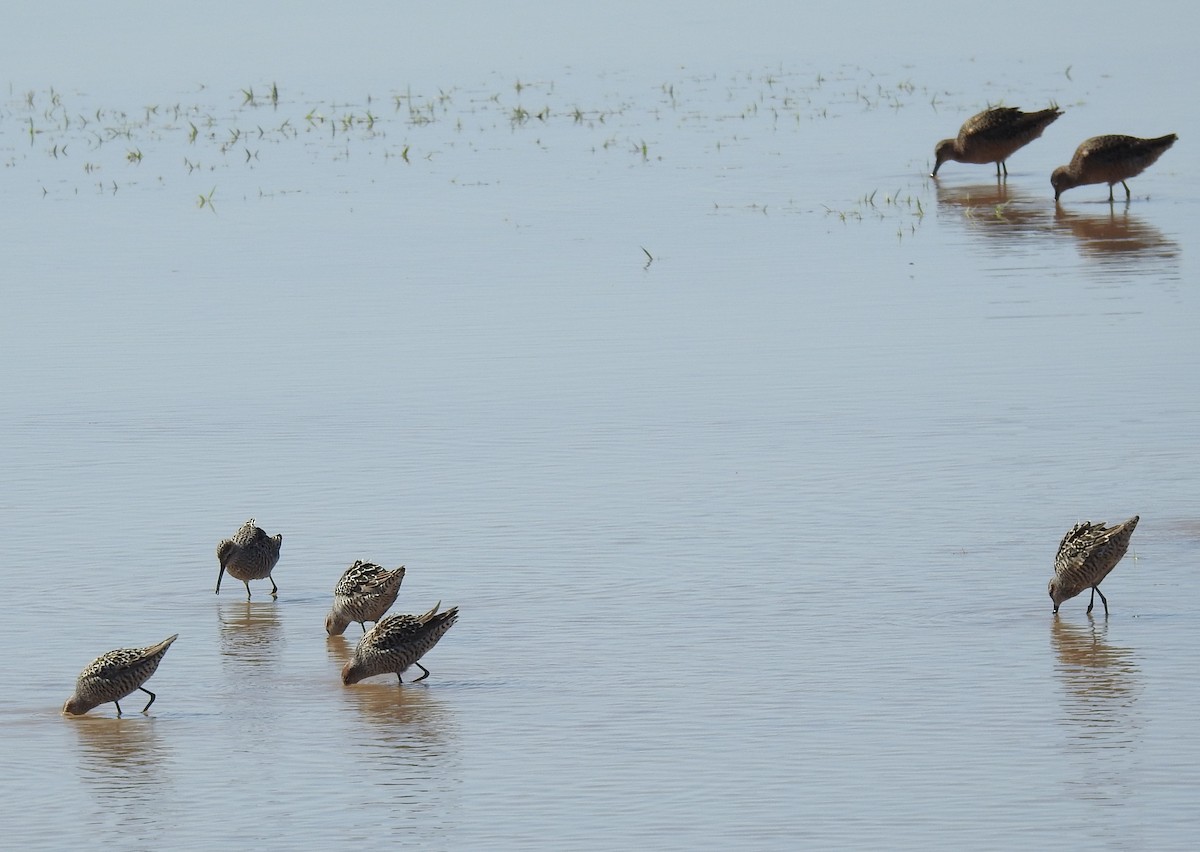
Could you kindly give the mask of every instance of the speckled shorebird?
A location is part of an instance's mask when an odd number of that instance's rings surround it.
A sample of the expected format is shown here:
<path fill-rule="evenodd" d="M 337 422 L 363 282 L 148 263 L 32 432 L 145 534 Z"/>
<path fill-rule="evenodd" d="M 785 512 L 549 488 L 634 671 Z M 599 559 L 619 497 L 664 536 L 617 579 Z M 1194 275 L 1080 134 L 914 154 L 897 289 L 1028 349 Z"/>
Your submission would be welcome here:
<path fill-rule="evenodd" d="M 412 682 L 417 682 L 429 676 L 429 671 L 417 661 L 432 648 L 457 620 L 458 608 L 453 607 L 439 614 L 440 601 L 428 612 L 420 616 L 403 614 L 385 616 L 359 641 L 351 659 L 343 667 L 341 675 L 344 684 L 349 685 L 375 675 L 395 673 L 402 684 L 402 673 L 414 664 L 425 673 Z"/>
<path fill-rule="evenodd" d="M 930 176 L 936 177 L 941 164 L 949 160 L 972 164 L 996 163 L 997 177 L 1008 174 L 1005 161 L 1019 149 L 1041 136 L 1046 127 L 1063 113 L 1056 106 L 1029 114 L 1013 107 L 989 108 L 973 116 L 963 124 L 956 138 L 942 140 L 935 147 L 935 165 Z"/>
<path fill-rule="evenodd" d="M 1174 133 L 1152 139 L 1146 139 L 1123 135 L 1106 135 L 1089 138 L 1078 146 L 1069 165 L 1057 167 L 1050 176 L 1056 202 L 1064 191 L 1078 186 L 1107 182 L 1110 190 L 1109 202 L 1114 202 L 1113 187 L 1119 181 L 1125 189 L 1128 201 L 1132 194 L 1125 181 L 1138 175 L 1155 162 L 1178 139 Z"/>
<path fill-rule="evenodd" d="M 325 622 L 327 632 L 330 636 L 343 634 L 351 621 L 361 623 L 365 634 L 365 621 L 378 622 L 396 600 L 405 572 L 405 566 L 389 571 L 374 563 L 357 560 L 343 574 L 334 588 L 334 602 Z"/>
<path fill-rule="evenodd" d="M 234 578 L 242 581 L 246 586 L 248 600 L 251 596 L 248 580 L 270 578 L 272 585 L 272 596 L 276 595 L 278 590 L 271 574 L 279 558 L 282 538 L 280 534 L 271 537 L 258 527 L 253 518 L 242 525 L 232 539 L 221 540 L 217 548 L 220 570 L 215 592 L 219 594 L 222 577 L 226 570 Z"/>
<path fill-rule="evenodd" d="M 74 693 L 62 708 L 64 714 L 81 715 L 102 704 L 110 702 L 116 704 L 117 716 L 122 715 L 118 700 L 139 689 L 149 695 L 150 699 L 143 709 L 144 714 L 154 702 L 157 695 L 142 686 L 155 672 L 167 650 L 177 638 L 177 633 L 152 646 L 141 648 L 112 650 L 95 659 L 78 677 Z"/>
<path fill-rule="evenodd" d="M 1055 560 L 1055 575 L 1049 583 L 1048 589 L 1056 614 L 1062 603 L 1090 587 L 1093 593 L 1086 612 L 1091 613 L 1096 594 L 1101 595 L 1106 617 L 1108 613 L 1106 597 L 1097 588 L 1126 553 L 1131 536 L 1139 521 L 1139 516 L 1135 516 L 1126 521 L 1110 528 L 1103 523 L 1082 522 L 1075 525 L 1062 539 Z"/>

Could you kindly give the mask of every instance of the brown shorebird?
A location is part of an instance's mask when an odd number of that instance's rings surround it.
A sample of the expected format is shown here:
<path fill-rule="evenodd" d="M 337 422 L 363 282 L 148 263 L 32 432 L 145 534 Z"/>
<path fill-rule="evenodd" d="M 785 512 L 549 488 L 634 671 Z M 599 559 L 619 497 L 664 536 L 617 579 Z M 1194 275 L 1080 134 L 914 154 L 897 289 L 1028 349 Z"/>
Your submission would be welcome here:
<path fill-rule="evenodd" d="M 360 623 L 366 633 L 365 621 L 378 622 L 395 601 L 405 573 L 404 565 L 390 572 L 376 564 L 357 560 L 343 574 L 334 588 L 334 602 L 325 622 L 328 635 L 342 635 L 351 621 Z"/>
<path fill-rule="evenodd" d="M 276 595 L 278 590 L 271 574 L 279 559 L 282 537 L 279 533 L 271 538 L 260 528 L 256 526 L 253 518 L 244 523 L 231 539 L 222 540 L 217 547 L 220 569 L 215 592 L 219 594 L 222 577 L 226 571 L 246 585 L 248 600 L 251 596 L 248 580 L 267 578 L 272 582 L 272 596 Z"/>
<path fill-rule="evenodd" d="M 942 164 L 948 160 L 972 164 L 996 163 L 997 178 L 1008 174 L 1005 160 L 1019 149 L 1041 136 L 1046 127 L 1063 113 L 1056 107 L 1026 114 L 1017 108 L 1005 107 L 989 108 L 968 119 L 962 126 L 956 138 L 942 140 L 935 146 L 935 165 L 930 176 L 935 177 Z"/>
<path fill-rule="evenodd" d="M 1097 588 L 1126 553 L 1131 536 L 1139 521 L 1139 516 L 1135 516 L 1111 528 L 1102 523 L 1081 522 L 1075 525 L 1062 539 L 1055 560 L 1055 575 L 1049 582 L 1048 590 L 1056 613 L 1062 603 L 1090 587 L 1093 593 L 1086 612 L 1091 613 L 1096 594 L 1100 594 L 1107 617 L 1108 613 L 1106 597 Z"/>
<path fill-rule="evenodd" d="M 1109 202 L 1114 202 L 1113 187 L 1119 181 L 1125 189 L 1128 202 L 1132 194 L 1125 181 L 1138 175 L 1155 162 L 1178 139 L 1174 133 L 1152 139 L 1146 139 L 1123 135 L 1106 135 L 1089 138 L 1079 145 L 1070 163 L 1053 170 L 1051 181 L 1057 202 L 1063 192 L 1077 186 L 1102 183 L 1108 183 L 1110 190 Z"/>
<path fill-rule="evenodd" d="M 457 620 L 457 606 L 438 614 L 440 602 L 424 615 L 392 615 L 383 617 L 359 642 L 350 661 L 343 667 L 341 675 L 344 684 L 349 685 L 375 675 L 394 673 L 403 684 L 402 673 L 414 664 L 425 673 L 412 682 L 416 682 L 428 677 L 429 671 L 417 661 L 433 647 Z"/>
<path fill-rule="evenodd" d="M 112 650 L 95 659 L 78 677 L 74 693 L 62 708 L 65 714 L 82 715 L 97 706 L 110 702 L 116 704 L 117 716 L 122 715 L 118 700 L 137 690 L 143 691 L 150 696 L 150 700 L 142 710 L 144 714 L 154 702 L 157 695 L 142 686 L 155 672 L 167 650 L 177 638 L 177 633 L 154 645 L 143 648 Z"/>

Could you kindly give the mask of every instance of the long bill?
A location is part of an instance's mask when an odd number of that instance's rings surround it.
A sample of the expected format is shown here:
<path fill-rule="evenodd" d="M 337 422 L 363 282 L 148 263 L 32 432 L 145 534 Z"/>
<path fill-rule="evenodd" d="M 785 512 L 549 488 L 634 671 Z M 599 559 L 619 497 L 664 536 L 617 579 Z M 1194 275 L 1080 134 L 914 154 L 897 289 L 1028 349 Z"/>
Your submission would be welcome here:
<path fill-rule="evenodd" d="M 217 584 L 216 585 L 215 594 L 219 594 L 220 587 L 221 583 L 226 567 L 223 562 L 220 567 Z"/>

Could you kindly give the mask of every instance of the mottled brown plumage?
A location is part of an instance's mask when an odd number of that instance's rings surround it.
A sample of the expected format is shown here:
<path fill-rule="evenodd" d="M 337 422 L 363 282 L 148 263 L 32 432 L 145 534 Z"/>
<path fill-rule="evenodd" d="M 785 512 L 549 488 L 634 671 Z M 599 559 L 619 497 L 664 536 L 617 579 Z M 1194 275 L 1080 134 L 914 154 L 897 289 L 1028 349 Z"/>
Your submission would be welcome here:
<path fill-rule="evenodd" d="M 1131 536 L 1139 521 L 1139 516 L 1135 516 L 1111 528 L 1102 523 L 1081 522 L 1075 525 L 1061 540 L 1055 561 L 1055 575 L 1049 583 L 1048 589 L 1056 614 L 1062 603 L 1090 587 L 1092 595 L 1087 611 L 1092 612 L 1095 595 L 1099 592 L 1107 616 L 1107 600 L 1098 587 L 1126 553 Z"/>
<path fill-rule="evenodd" d="M 404 565 L 391 572 L 374 563 L 357 560 L 342 575 L 335 587 L 333 606 L 326 619 L 325 626 L 329 635 L 341 635 L 351 621 L 360 623 L 366 633 L 365 621 L 378 622 L 396 600 L 401 583 L 405 575 Z"/>
<path fill-rule="evenodd" d="M 1125 189 L 1128 201 L 1132 194 L 1125 181 L 1138 175 L 1155 162 L 1178 139 L 1174 133 L 1157 138 L 1147 139 L 1123 135 L 1106 135 L 1089 138 L 1079 145 L 1069 165 L 1056 168 L 1050 177 L 1057 201 L 1063 192 L 1077 186 L 1102 183 L 1108 183 L 1110 191 L 1109 202 L 1114 202 L 1113 187 L 1119 181 Z"/>
<path fill-rule="evenodd" d="M 233 578 L 243 581 L 247 590 L 247 599 L 251 597 L 248 580 L 268 578 L 272 584 L 272 596 L 276 595 L 278 590 L 271 574 L 279 559 L 282 537 L 278 534 L 272 537 L 256 525 L 253 518 L 244 523 L 231 539 L 222 540 L 217 547 L 220 569 L 215 592 L 219 594 L 222 577 L 226 570 Z"/>
<path fill-rule="evenodd" d="M 983 111 L 968 119 L 962 126 L 956 138 L 942 140 L 935 147 L 935 164 L 931 176 L 935 177 L 942 164 L 948 160 L 972 164 L 996 163 L 996 176 L 1007 175 L 1006 160 L 1019 149 L 1041 136 L 1046 127 L 1063 113 L 1056 107 L 1029 113 L 1010 107 L 995 107 Z"/>
<path fill-rule="evenodd" d="M 154 645 L 142 648 L 112 650 L 95 659 L 78 677 L 74 694 L 64 705 L 63 714 L 82 715 L 97 706 L 111 702 L 116 705 L 117 715 L 122 715 L 118 700 L 139 689 L 151 696 L 150 700 L 143 709 L 144 714 L 154 702 L 156 695 L 142 686 L 155 672 L 166 651 L 177 638 L 177 633 Z"/>
<path fill-rule="evenodd" d="M 360 640 L 351 658 L 342 669 L 342 683 L 349 685 L 375 675 L 394 673 L 403 684 L 402 673 L 414 664 L 425 673 L 413 682 L 427 678 L 430 672 L 417 661 L 433 647 L 457 620 L 458 610 L 455 606 L 439 614 L 440 602 L 424 615 L 390 615 L 383 618 Z"/>

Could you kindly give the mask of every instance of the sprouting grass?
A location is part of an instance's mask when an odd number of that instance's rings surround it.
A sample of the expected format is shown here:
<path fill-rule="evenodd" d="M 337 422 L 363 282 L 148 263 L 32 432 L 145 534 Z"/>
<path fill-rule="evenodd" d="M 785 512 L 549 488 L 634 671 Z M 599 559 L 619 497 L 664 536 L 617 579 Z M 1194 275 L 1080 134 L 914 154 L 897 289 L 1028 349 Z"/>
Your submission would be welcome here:
<path fill-rule="evenodd" d="M 202 209 L 206 207 L 210 210 L 215 213 L 215 206 L 213 198 L 215 191 L 215 187 L 213 187 L 208 194 L 200 194 L 198 198 L 198 207 Z"/>

